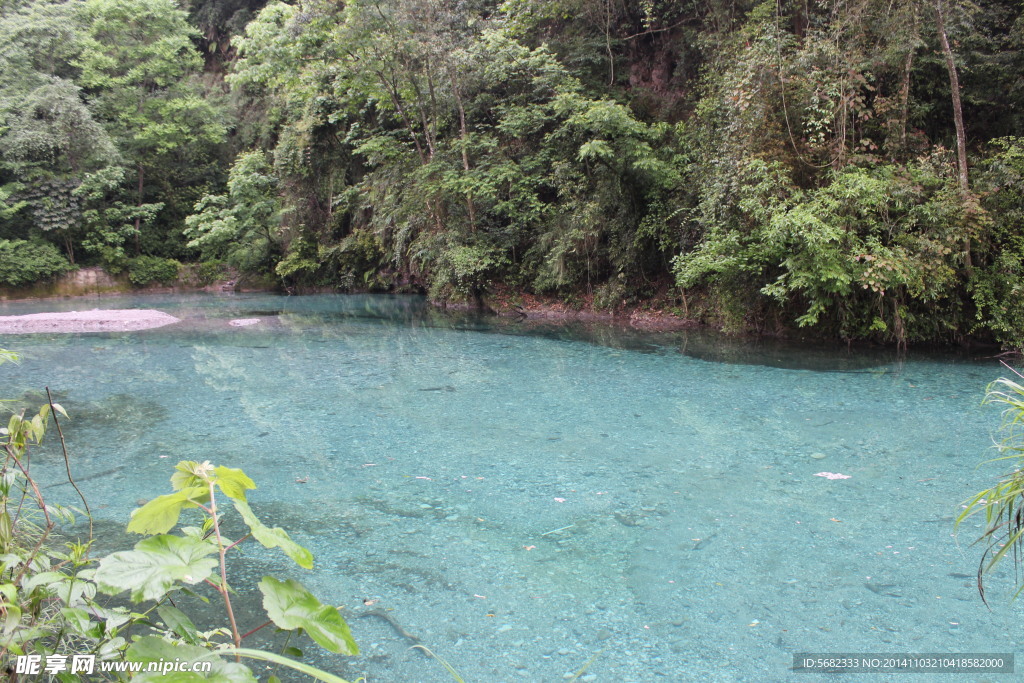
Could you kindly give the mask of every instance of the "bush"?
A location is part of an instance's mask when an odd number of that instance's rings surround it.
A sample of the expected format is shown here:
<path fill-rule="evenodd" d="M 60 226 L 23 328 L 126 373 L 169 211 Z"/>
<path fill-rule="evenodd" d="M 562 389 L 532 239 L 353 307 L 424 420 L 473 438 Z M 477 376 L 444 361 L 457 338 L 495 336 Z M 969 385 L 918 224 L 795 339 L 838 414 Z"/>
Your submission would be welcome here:
<path fill-rule="evenodd" d="M 166 284 L 174 282 L 178 277 L 180 265 L 179 261 L 152 256 L 141 256 L 128 260 L 128 270 L 129 278 L 132 284 L 138 286 L 144 286 L 152 284 Z"/>
<path fill-rule="evenodd" d="M 22 286 L 59 275 L 74 268 L 54 245 L 42 241 L 8 240 L 0 240 L 0 284 L 12 286 Z"/>
<path fill-rule="evenodd" d="M 227 278 L 230 274 L 229 266 L 225 262 L 218 260 L 200 262 L 195 269 L 195 273 L 201 285 L 209 285 Z"/>

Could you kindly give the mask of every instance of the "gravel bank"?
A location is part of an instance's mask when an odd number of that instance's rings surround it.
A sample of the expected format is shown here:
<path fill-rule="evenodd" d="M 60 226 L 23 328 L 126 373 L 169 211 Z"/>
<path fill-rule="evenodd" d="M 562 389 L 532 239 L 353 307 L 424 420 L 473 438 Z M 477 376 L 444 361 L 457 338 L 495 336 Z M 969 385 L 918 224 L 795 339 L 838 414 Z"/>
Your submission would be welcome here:
<path fill-rule="evenodd" d="M 0 334 L 65 333 L 120 331 L 135 331 L 159 327 L 178 322 L 178 318 L 157 310 L 116 309 L 106 310 L 95 309 L 88 311 L 41 313 L 16 316 L 0 316 Z"/>

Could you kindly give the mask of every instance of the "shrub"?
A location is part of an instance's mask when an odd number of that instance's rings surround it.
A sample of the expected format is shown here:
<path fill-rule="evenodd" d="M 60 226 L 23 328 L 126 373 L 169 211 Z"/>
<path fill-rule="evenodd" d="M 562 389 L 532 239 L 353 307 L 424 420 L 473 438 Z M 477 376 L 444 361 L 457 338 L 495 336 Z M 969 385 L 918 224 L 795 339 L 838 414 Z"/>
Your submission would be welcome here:
<path fill-rule="evenodd" d="M 0 284 L 12 286 L 22 286 L 59 275 L 74 268 L 54 245 L 40 241 L 14 240 L 0 240 Z"/>
<path fill-rule="evenodd" d="M 144 286 L 157 283 L 162 284 L 171 283 L 177 279 L 181 264 L 176 260 L 150 256 L 140 256 L 129 260 L 128 265 L 129 280 L 136 286 Z"/>

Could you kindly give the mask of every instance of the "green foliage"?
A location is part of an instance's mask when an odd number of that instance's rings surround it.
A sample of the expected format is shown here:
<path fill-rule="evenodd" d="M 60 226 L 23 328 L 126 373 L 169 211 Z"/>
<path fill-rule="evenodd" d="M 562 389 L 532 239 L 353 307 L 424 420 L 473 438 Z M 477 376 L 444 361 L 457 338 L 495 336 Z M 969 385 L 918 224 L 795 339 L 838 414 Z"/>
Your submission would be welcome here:
<path fill-rule="evenodd" d="M 978 252 L 979 265 L 972 283 L 972 297 L 977 310 L 977 330 L 988 329 L 1006 346 L 1018 349 L 1024 348 L 1024 238 L 1019 229 L 1024 222 L 1024 140 L 1017 138 L 1004 138 L 992 141 L 993 153 L 983 167 L 978 184 L 983 195 L 982 206 L 986 211 L 990 229 L 986 231 L 986 238 L 981 244 L 987 248 Z"/>
<path fill-rule="evenodd" d="M 264 577 L 258 586 L 263 594 L 263 606 L 272 621 L 281 629 L 290 630 L 300 629 L 305 632 L 322 647 L 332 652 L 350 655 L 358 654 L 358 647 L 352 638 L 347 624 L 336 608 L 324 605 L 298 582 L 291 579 L 280 581 L 271 577 Z"/>
<path fill-rule="evenodd" d="M 225 660 L 232 655 L 274 662 L 331 683 L 346 683 L 340 678 L 276 654 L 241 648 L 242 636 L 230 603 L 233 589 L 227 582 L 227 553 L 239 545 L 222 537 L 218 495 L 232 500 L 256 541 L 268 548 L 280 548 L 302 568 L 312 568 L 312 554 L 291 540 L 284 530 L 263 525 L 248 505 L 245 494 L 257 486 L 242 470 L 191 461 L 179 462 L 171 478 L 173 493 L 159 497 L 135 511 L 128 530 L 148 536 L 131 550 L 116 552 L 97 561 L 88 558 L 91 541 L 68 543 L 66 552 L 55 549 L 49 539 L 59 522 L 75 522 L 68 510 L 48 505 L 28 469 L 29 451 L 41 443 L 52 415 L 68 416 L 61 405 L 49 402 L 32 415 L 22 411 L 11 415 L 0 435 L 5 461 L 0 474 L 0 614 L 4 615 L 0 640 L 0 657 L 30 653 L 45 655 L 89 651 L 103 660 L 121 658 L 136 662 L 175 661 L 210 661 L 213 668 L 208 675 L 190 674 L 188 680 L 257 681 L 252 672 L 238 661 Z M 260 584 L 270 622 L 283 630 L 306 634 L 332 652 L 354 655 L 359 651 L 339 610 L 320 601 L 296 581 L 264 577 Z M 169 602 L 172 592 L 206 583 L 212 586 L 223 599 L 230 627 L 200 634 L 190 618 Z M 127 591 L 132 602 L 144 603 L 140 611 L 108 606 L 96 597 L 98 591 L 114 595 Z M 170 534 L 185 510 L 199 510 L 203 516 L 201 527 L 183 527 L 178 534 Z M 150 627 L 149 633 L 126 638 L 128 628 Z M 164 676 L 150 672 L 136 676 L 134 680 L 155 681 Z M 0 349 L 0 363 L 18 359 L 14 354 Z M 217 638 L 229 635 L 232 647 L 224 649 Z M 79 681 L 80 676 L 64 673 L 60 680 Z"/>
<path fill-rule="evenodd" d="M 969 334 L 1017 347 L 1024 345 L 1024 250 L 1017 235 L 1022 202 L 1019 135 L 1024 105 L 1021 7 L 1013 3 L 859 1 L 851 4 L 610 2 L 576 0 L 451 3 L 434 0 L 313 0 L 299 4 L 253 0 L 192 0 L 188 15 L 169 0 L 73 0 L 6 4 L 0 16 L 0 239 L 47 239 L 69 256 L 125 270 L 131 256 L 224 261 L 245 276 L 277 277 L 285 288 L 420 290 L 437 299 L 483 299 L 495 284 L 610 307 L 633 304 L 674 284 L 692 312 L 730 329 L 793 328 L 837 338 L 961 340 Z M 950 78 L 959 74 L 964 127 L 953 123 Z"/>
<path fill-rule="evenodd" d="M 205 259 L 222 259 L 244 272 L 265 272 L 280 249 L 279 223 L 281 210 L 278 195 L 277 180 L 264 153 L 259 150 L 240 154 L 229 173 L 228 195 L 205 195 L 194 207 L 196 213 L 187 217 L 185 235 L 192 239 L 187 246 L 198 249 Z"/>
<path fill-rule="evenodd" d="M 238 545 L 222 537 L 218 493 L 231 500 L 254 540 L 267 548 L 277 548 L 303 568 L 311 570 L 313 559 L 309 551 L 293 541 L 283 529 L 266 527 L 248 505 L 246 494 L 257 486 L 242 470 L 191 461 L 178 462 L 171 479 L 172 493 L 160 496 L 135 510 L 128 531 L 151 536 L 137 543 L 134 550 L 114 553 L 99 562 L 94 579 L 100 590 L 112 594 L 128 591 L 133 602 L 163 601 L 168 594 L 187 585 L 211 582 L 223 600 L 230 622 L 230 633 L 234 647 L 239 649 L 242 639 L 231 605 L 231 588 L 227 582 L 226 553 Z M 359 650 L 337 608 L 323 604 L 296 581 L 264 577 L 260 584 L 268 617 L 279 629 L 305 633 L 329 651 L 355 655 Z M 152 652 L 167 652 L 170 646 L 187 658 L 207 656 L 208 650 L 190 649 L 197 636 L 184 614 L 164 609 L 170 632 L 186 641 L 161 643 L 154 639 L 131 647 L 129 657 L 160 657 Z M 202 527 L 184 527 L 178 535 L 167 534 L 177 525 L 183 512 L 198 509 L 205 517 Z M 219 579 L 212 578 L 219 570 Z"/>
<path fill-rule="evenodd" d="M 1024 497 L 1024 400 L 1024 387 L 1015 380 L 1001 378 L 988 386 L 984 403 L 1003 406 L 1001 431 L 1004 436 L 997 445 L 1000 455 L 996 461 L 1006 461 L 1012 469 L 996 485 L 973 496 L 956 519 L 957 527 L 969 518 L 984 515 L 985 529 L 978 541 L 985 546 L 979 565 L 979 591 L 984 601 L 985 595 L 982 577 L 993 570 L 1000 561 L 1009 555 L 1016 564 L 1020 562 L 1021 550 L 1024 545 L 1024 520 L 1019 513 Z M 1022 583 L 1013 597 L 1024 591 Z"/>
<path fill-rule="evenodd" d="M 104 558 L 100 562 L 94 577 L 99 589 L 106 592 L 115 593 L 128 590 L 133 601 L 158 600 L 179 583 L 193 585 L 207 579 L 218 565 L 217 559 L 208 556 L 217 552 L 217 548 L 202 539 L 164 535 L 157 535 L 139 542 L 133 551 L 118 552 Z"/>
<path fill-rule="evenodd" d="M 154 256 L 141 256 L 127 260 L 127 269 L 129 278 L 133 285 L 142 286 L 153 284 L 165 284 L 174 282 L 178 277 L 181 265 L 178 261 Z"/>
<path fill-rule="evenodd" d="M 42 241 L 8 240 L 0 239 L 0 284 L 11 286 L 23 286 L 59 275 L 73 268 L 58 249 L 51 244 Z"/>

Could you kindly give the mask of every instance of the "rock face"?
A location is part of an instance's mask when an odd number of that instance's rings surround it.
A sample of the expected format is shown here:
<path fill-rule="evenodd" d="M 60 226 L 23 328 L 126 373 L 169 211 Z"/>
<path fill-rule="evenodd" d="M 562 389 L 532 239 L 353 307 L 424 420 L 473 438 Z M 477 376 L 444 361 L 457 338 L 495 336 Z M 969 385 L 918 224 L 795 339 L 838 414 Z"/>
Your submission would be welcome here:
<path fill-rule="evenodd" d="M 100 267 L 82 268 L 60 277 L 59 284 L 79 290 L 84 293 L 89 292 L 106 291 L 121 288 L 122 284 Z"/>
<path fill-rule="evenodd" d="M 75 296 L 114 293 L 131 291 L 132 287 L 125 276 L 114 277 L 100 267 L 87 267 L 68 272 L 51 281 L 46 281 L 18 288 L 0 287 L 0 300 Z"/>
<path fill-rule="evenodd" d="M 134 331 L 154 328 L 178 322 L 178 318 L 156 310 L 113 309 L 109 310 L 94 309 L 89 311 L 80 311 L 30 314 L 19 316 L 0 316 L 0 334 L 63 333 L 118 331 Z"/>

